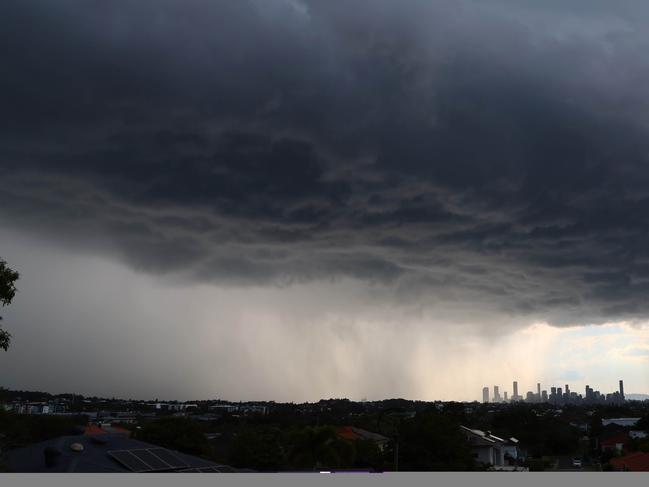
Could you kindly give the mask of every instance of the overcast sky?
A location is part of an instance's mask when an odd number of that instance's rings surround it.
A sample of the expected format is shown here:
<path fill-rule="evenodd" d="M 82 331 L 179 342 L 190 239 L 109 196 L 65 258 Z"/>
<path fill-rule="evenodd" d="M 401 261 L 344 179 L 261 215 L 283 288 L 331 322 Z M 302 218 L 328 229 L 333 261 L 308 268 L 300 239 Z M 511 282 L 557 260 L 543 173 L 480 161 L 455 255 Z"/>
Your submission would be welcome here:
<path fill-rule="evenodd" d="M 483 384 L 510 391 L 517 378 L 523 390 L 569 383 L 575 391 L 587 384 L 610 393 L 625 378 L 627 392 L 649 392 L 649 38 L 649 5 L 640 0 L 605 1 L 249 0 L 3 0 L 0 9 L 0 256 L 22 274 L 14 304 L 2 310 L 3 326 L 14 335 L 11 349 L 0 354 L 1 384 L 5 387 L 132 397 L 316 400 L 322 397 L 450 399 L 478 399 Z"/>

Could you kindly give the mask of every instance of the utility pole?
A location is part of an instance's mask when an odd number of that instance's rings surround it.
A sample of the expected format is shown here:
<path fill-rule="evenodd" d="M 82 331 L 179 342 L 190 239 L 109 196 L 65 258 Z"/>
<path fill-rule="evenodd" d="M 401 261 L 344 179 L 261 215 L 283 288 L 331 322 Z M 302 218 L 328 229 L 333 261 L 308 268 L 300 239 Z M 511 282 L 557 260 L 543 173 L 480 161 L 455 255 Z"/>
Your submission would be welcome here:
<path fill-rule="evenodd" d="M 395 467 L 395 471 L 398 472 L 399 470 L 399 433 L 398 430 L 395 436 L 395 461 L 394 459 Z"/>
<path fill-rule="evenodd" d="M 389 408 L 380 412 L 377 421 L 377 432 L 381 433 L 381 421 L 384 415 L 388 414 L 392 415 L 393 414 L 398 417 L 397 423 L 396 430 L 393 434 L 394 446 L 394 461 L 395 471 L 399 471 L 399 435 L 402 417 L 402 416 L 405 411 L 402 407 L 397 407 L 395 408 Z"/>

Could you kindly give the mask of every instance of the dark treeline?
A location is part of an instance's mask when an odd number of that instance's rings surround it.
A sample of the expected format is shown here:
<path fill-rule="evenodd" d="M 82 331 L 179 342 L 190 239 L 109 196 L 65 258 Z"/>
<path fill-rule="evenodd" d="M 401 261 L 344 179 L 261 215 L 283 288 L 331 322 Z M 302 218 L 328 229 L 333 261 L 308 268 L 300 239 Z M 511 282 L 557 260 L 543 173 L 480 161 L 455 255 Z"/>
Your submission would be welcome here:
<path fill-rule="evenodd" d="M 158 410 L 149 402 L 86 397 L 69 394 L 55 396 L 47 393 L 0 390 L 0 402 L 66 399 L 70 416 L 16 414 L 0 410 L 0 439 L 3 449 L 77 432 L 89 417 L 75 414 L 84 411 L 132 411 L 137 423 L 122 424 L 138 439 L 240 468 L 267 472 L 342 469 L 382 471 L 479 470 L 486 467 L 478 463 L 460 426 L 483 430 L 505 439 L 515 436 L 525 453 L 524 465 L 534 470 L 547 468 L 549 457 L 570 456 L 587 458 L 595 453 L 594 439 L 603 432 L 602 418 L 623 417 L 641 417 L 636 429 L 649 430 L 649 402 L 628 402 L 620 405 L 566 406 L 560 408 L 547 404 L 496 404 L 410 401 L 403 399 L 357 402 L 346 399 L 330 399 L 312 403 L 291 403 L 257 402 L 265 408 L 262 413 L 246 411 L 243 403 L 228 403 L 224 401 L 196 401 L 192 411 Z M 381 441 L 345 437 L 341 432 L 352 426 L 380 436 Z M 634 441 L 635 450 L 649 449 L 644 441 Z M 233 409 L 210 408 L 215 404 L 231 404 Z"/>

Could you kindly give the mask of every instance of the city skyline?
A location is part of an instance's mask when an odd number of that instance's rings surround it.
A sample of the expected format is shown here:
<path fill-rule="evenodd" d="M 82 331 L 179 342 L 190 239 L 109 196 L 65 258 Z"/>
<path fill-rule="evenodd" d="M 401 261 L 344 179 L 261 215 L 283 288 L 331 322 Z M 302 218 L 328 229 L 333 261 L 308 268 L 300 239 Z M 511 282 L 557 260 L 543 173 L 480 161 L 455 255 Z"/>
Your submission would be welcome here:
<path fill-rule="evenodd" d="M 583 393 L 570 388 L 571 400 L 565 394 L 565 387 L 558 387 L 554 386 L 541 390 L 543 397 L 541 401 L 537 400 L 533 391 L 529 391 L 524 395 L 520 395 L 515 401 L 508 390 L 503 390 L 498 386 L 486 387 L 482 388 L 481 398 L 475 398 L 466 400 L 399 397 L 369 398 L 365 397 L 359 399 L 348 397 L 322 397 L 314 400 L 298 401 L 283 401 L 266 398 L 248 399 L 215 396 L 200 396 L 184 398 L 160 396 L 119 396 L 107 394 L 85 393 L 78 391 L 45 390 L 27 389 L 15 389 L 7 388 L 0 384 L 0 392 L 15 394 L 25 393 L 29 396 L 44 394 L 54 397 L 79 398 L 115 401 L 128 401 L 154 403 L 190 403 L 207 401 L 216 402 L 248 404 L 262 403 L 293 404 L 316 404 L 323 401 L 346 401 L 362 403 L 368 403 L 399 400 L 424 403 L 455 402 L 470 404 L 475 403 L 499 404 L 520 402 L 537 403 L 547 403 L 557 405 L 562 405 L 570 403 L 580 405 L 596 404 L 605 405 L 617 404 L 630 401 L 641 402 L 649 401 L 649 394 L 643 393 L 624 393 L 624 399 L 612 397 L 607 400 L 606 396 L 618 396 L 620 389 L 610 392 L 603 392 L 586 385 Z M 499 388 L 500 401 L 494 401 L 493 387 Z M 563 400 L 558 397 L 553 398 L 555 391 L 563 394 Z M 525 397 L 530 393 L 534 396 L 529 400 Z M 589 392 L 599 396 L 595 397 L 588 397 Z M 34 402 L 25 398 L 22 402 L 27 403 Z"/>
<path fill-rule="evenodd" d="M 618 387 L 617 391 L 609 392 L 603 392 L 593 389 L 588 383 L 584 387 L 584 394 L 570 389 L 570 384 L 566 383 L 563 387 L 555 385 L 546 388 L 542 388 L 542 383 L 536 382 L 536 392 L 529 390 L 524 394 L 518 394 L 518 381 L 512 381 L 512 395 L 509 401 L 514 402 L 522 401 L 527 402 L 548 402 L 558 404 L 583 402 L 586 403 L 617 403 L 624 402 L 626 398 L 624 390 L 624 382 L 622 378 L 618 382 Z M 482 403 L 494 403 L 507 402 L 507 391 L 503 391 L 501 396 L 501 390 L 499 385 L 494 385 L 491 389 L 485 385 L 482 390 Z"/>

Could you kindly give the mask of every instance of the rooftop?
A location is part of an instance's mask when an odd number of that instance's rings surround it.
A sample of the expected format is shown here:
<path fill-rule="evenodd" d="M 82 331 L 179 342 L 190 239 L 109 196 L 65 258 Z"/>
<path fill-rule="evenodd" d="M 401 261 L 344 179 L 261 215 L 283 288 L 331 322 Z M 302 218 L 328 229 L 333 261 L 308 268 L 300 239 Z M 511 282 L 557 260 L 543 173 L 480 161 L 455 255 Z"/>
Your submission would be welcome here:
<path fill-rule="evenodd" d="M 388 441 L 388 438 L 382 435 L 375 433 L 359 428 L 351 426 L 343 426 L 336 429 L 336 431 L 339 437 L 349 440 L 369 440 L 377 442 L 384 442 Z"/>
<path fill-rule="evenodd" d="M 636 472 L 649 472 L 649 453 L 636 452 L 625 456 L 611 459 L 610 463 L 615 469 Z"/>
<path fill-rule="evenodd" d="M 232 467 L 215 463 L 198 457 L 171 450 L 163 449 L 156 445 L 132 439 L 122 434 L 105 434 L 98 435 L 85 435 L 65 436 L 9 451 L 7 455 L 7 463 L 12 471 L 42 473 L 50 472 L 87 473 L 124 472 L 143 471 L 126 467 L 124 463 L 115 459 L 119 457 L 112 452 L 155 449 L 162 452 L 163 456 L 171 455 L 175 462 L 173 467 L 162 461 L 156 471 L 178 471 L 203 468 L 212 471 L 233 472 Z M 51 454 L 52 461 L 50 465 L 46 465 L 46 452 Z M 151 467 L 149 471 L 155 470 Z"/>

